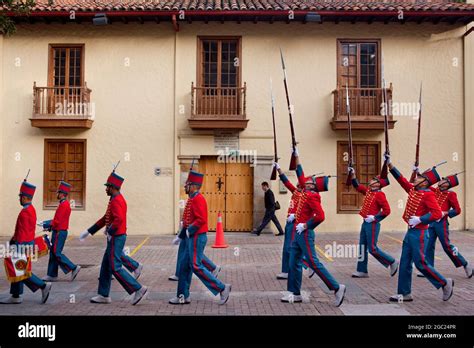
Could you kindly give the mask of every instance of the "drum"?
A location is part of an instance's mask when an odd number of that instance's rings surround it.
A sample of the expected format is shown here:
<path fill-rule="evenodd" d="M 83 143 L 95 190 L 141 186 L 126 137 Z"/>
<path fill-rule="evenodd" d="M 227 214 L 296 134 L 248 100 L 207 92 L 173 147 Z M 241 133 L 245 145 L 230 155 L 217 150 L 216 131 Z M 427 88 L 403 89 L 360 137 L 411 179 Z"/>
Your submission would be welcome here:
<path fill-rule="evenodd" d="M 13 253 L 9 256 L 4 258 L 4 264 L 7 278 L 9 282 L 19 282 L 23 280 L 28 279 L 32 274 L 31 261 L 31 257 L 26 255 L 26 253 L 21 254 Z"/>
<path fill-rule="evenodd" d="M 40 236 L 39 236 L 34 239 L 35 251 L 36 252 L 37 252 L 38 257 L 41 257 L 49 254 L 49 250 L 51 246 L 50 243 L 48 236 L 45 234 Z"/>

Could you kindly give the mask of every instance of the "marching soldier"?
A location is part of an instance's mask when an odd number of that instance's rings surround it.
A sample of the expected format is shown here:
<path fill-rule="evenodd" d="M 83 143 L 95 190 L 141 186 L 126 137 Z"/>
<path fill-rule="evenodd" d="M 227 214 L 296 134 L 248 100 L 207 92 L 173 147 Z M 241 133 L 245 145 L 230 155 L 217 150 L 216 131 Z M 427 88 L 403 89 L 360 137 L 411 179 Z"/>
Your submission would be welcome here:
<path fill-rule="evenodd" d="M 452 188 L 459 185 L 459 181 L 457 175 L 455 174 L 442 179 L 438 184 L 437 188 L 432 188 L 442 212 L 442 218 L 431 223 L 429 229 L 429 237 L 426 249 L 426 256 L 427 262 L 434 267 L 434 257 L 436 240 L 439 239 L 444 251 L 452 261 L 456 268 L 463 267 L 468 278 L 473 277 L 473 269 L 459 252 L 457 247 L 451 244 L 449 237 L 449 225 L 448 218 L 453 218 L 461 213 L 461 209 L 455 192 L 450 190 Z"/>
<path fill-rule="evenodd" d="M 362 222 L 359 245 L 359 259 L 357 265 L 357 270 L 351 276 L 355 278 L 368 278 L 368 252 L 386 268 L 389 268 L 390 276 L 394 276 L 397 272 L 399 263 L 392 256 L 380 249 L 377 245 L 378 238 L 380 231 L 380 222 L 388 216 L 391 212 L 390 207 L 385 195 L 381 189 L 389 185 L 389 180 L 377 176 L 370 180 L 368 187 L 359 183 L 356 177 L 354 168 L 350 167 L 348 172 L 351 174 L 353 187 L 360 193 L 364 195 L 364 200 L 359 215 L 361 215 L 364 221 Z"/>
<path fill-rule="evenodd" d="M 32 200 L 37 187 L 29 183 L 25 179 L 22 183 L 20 189 L 19 199 L 22 209 L 19 214 L 16 222 L 14 234 L 10 242 L 11 245 L 15 245 L 18 251 L 28 246 L 30 248 L 34 247 L 35 231 L 37 219 L 35 208 L 32 204 Z M 11 284 L 10 297 L 0 302 L 3 304 L 20 304 L 23 300 L 22 296 L 25 284 L 32 292 L 36 292 L 39 289 L 41 289 L 42 295 L 41 303 L 45 303 L 48 299 L 52 284 L 42 280 L 33 273 L 29 278 L 19 282 L 15 282 Z"/>
<path fill-rule="evenodd" d="M 180 266 L 185 255 L 186 251 L 186 231 L 181 227 L 180 232 L 173 240 L 172 245 L 179 245 L 178 250 L 176 267 L 175 274 L 168 277 L 168 280 L 173 281 L 179 281 Z M 221 266 L 215 264 L 204 254 L 202 258 L 202 263 L 204 267 L 205 267 L 217 278 L 221 270 Z M 181 226 L 184 225 L 181 221 Z"/>
<path fill-rule="evenodd" d="M 136 305 L 147 294 L 147 287 L 142 285 L 122 267 L 124 263 L 123 259 L 128 259 L 123 252 L 126 240 L 126 221 L 127 205 L 123 196 L 120 191 L 124 178 L 116 174 L 114 170 L 110 175 L 105 185 L 107 194 L 110 198 L 105 215 L 92 226 L 80 234 L 80 240 L 82 241 L 87 237 L 94 234 L 103 227 L 106 226 L 107 242 L 107 247 L 105 251 L 101 266 L 99 280 L 98 295 L 91 298 L 91 303 L 111 303 L 110 290 L 112 275 L 116 278 L 128 294 L 134 294 L 132 301 L 132 305 Z"/>
<path fill-rule="evenodd" d="M 441 209 L 436 200 L 435 194 L 428 187 L 441 180 L 435 168 L 416 175 L 413 185 L 394 167 L 390 160 L 390 155 L 385 154 L 385 158 L 391 173 L 408 194 L 408 198 L 403 216 L 404 221 L 408 224 L 408 230 L 404 238 L 399 273 L 397 295 L 390 296 L 390 301 L 394 302 L 409 301 L 413 301 L 411 293 L 412 269 L 412 265 L 414 261 L 416 267 L 437 289 L 442 288 L 443 292 L 442 301 L 448 301 L 452 297 L 454 283 L 452 279 L 443 277 L 433 266 L 428 263 L 425 253 L 425 246 L 428 241 L 427 229 L 430 223 L 439 219 L 442 217 Z"/>
<path fill-rule="evenodd" d="M 68 234 L 69 222 L 71 211 L 69 200 L 67 199 L 71 189 L 71 185 L 67 182 L 61 181 L 57 191 L 57 199 L 59 200 L 59 204 L 54 216 L 53 220 L 49 220 L 41 222 L 38 225 L 42 226 L 44 230 L 48 230 L 52 231 L 50 255 L 48 265 L 47 275 L 43 280 L 51 282 L 57 281 L 58 277 L 58 268 L 60 267 L 65 274 L 71 273 L 71 282 L 75 279 L 81 268 L 82 267 L 73 263 L 64 255 L 63 250 Z"/>
<path fill-rule="evenodd" d="M 277 279 L 283 280 L 284 279 L 288 279 L 290 252 L 291 245 L 294 239 L 295 231 L 294 226 L 295 220 L 295 216 L 300 198 L 303 190 L 299 183 L 295 187 L 281 169 L 280 165 L 276 161 L 272 164 L 278 171 L 280 179 L 288 190 L 292 193 L 292 195 L 287 213 L 287 219 L 285 227 L 285 234 L 282 255 L 282 272 L 277 275 Z M 296 171 L 297 175 L 304 177 L 304 173 L 301 164 L 299 164 Z M 305 259 L 303 259 L 303 266 L 305 269 L 309 269 L 309 265 Z M 293 152 L 297 158 L 298 155 L 297 148 Z M 315 272 L 311 270 L 309 277 L 311 278 Z"/>
<path fill-rule="evenodd" d="M 280 301 L 290 303 L 302 302 L 301 290 L 302 274 L 302 261 L 304 256 L 307 261 L 309 266 L 321 279 L 330 290 L 334 291 L 335 297 L 335 304 L 338 308 L 342 303 L 344 299 L 346 289 L 345 285 L 338 283 L 319 260 L 314 246 L 315 240 L 315 235 L 314 230 L 325 218 L 324 212 L 321 205 L 321 198 L 319 192 L 328 191 L 328 185 L 329 177 L 325 176 L 320 177 L 312 176 L 304 178 L 298 174 L 299 184 L 305 187 L 299 200 L 297 210 L 295 216 L 295 226 L 296 236 L 290 248 L 290 265 L 288 277 L 288 288 L 289 294 L 283 297 Z M 297 157 L 297 172 L 302 169 L 299 163 L 299 157 Z"/>
<path fill-rule="evenodd" d="M 193 272 L 214 295 L 220 294 L 220 299 L 219 304 L 224 305 L 228 300 L 232 285 L 223 283 L 218 279 L 204 266 L 202 261 L 207 240 L 208 222 L 206 200 L 199 190 L 202 185 L 204 175 L 195 171 L 191 170 L 185 185 L 185 191 L 189 196 L 183 214 L 183 227 L 180 233 L 180 238 L 184 241 L 186 250 L 179 266 L 177 296 L 169 300 L 170 304 L 190 304 L 190 296 L 189 291 Z"/>

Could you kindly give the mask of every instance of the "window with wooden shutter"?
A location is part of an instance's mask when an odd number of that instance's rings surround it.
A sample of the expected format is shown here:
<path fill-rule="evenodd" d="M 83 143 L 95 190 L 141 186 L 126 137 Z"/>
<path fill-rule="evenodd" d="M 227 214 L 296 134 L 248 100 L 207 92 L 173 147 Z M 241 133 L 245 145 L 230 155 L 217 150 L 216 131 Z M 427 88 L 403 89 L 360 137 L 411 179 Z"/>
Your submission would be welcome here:
<path fill-rule="evenodd" d="M 58 204 L 56 191 L 60 180 L 64 180 L 72 185 L 70 196 L 71 204 L 73 209 L 85 209 L 85 203 L 86 167 L 86 140 L 80 139 L 45 139 L 45 146 L 44 175 L 44 198 L 43 205 L 45 209 L 57 207 Z"/>
<path fill-rule="evenodd" d="M 352 186 L 348 187 L 346 185 L 348 158 L 348 143 L 340 141 L 337 143 L 338 183 L 337 190 L 338 197 L 337 201 L 338 207 L 338 213 L 358 213 L 362 205 L 363 200 L 363 196 L 355 190 Z M 366 185 L 374 176 L 379 175 L 381 167 L 380 152 L 381 142 L 353 142 L 353 154 L 354 162 L 353 166 L 356 172 L 356 176 L 360 183 Z"/>

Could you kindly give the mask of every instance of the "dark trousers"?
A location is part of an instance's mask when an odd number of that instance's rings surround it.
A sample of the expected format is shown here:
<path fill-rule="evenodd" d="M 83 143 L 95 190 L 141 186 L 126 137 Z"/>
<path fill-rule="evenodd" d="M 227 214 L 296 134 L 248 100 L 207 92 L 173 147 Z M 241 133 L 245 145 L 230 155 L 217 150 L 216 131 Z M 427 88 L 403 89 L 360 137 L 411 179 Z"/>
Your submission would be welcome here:
<path fill-rule="evenodd" d="M 257 229 L 256 231 L 259 235 L 266 226 L 271 220 L 275 225 L 280 234 L 283 234 L 283 230 L 275 214 L 275 210 L 266 210 L 265 213 L 264 217 L 261 224 L 260 225 Z"/>

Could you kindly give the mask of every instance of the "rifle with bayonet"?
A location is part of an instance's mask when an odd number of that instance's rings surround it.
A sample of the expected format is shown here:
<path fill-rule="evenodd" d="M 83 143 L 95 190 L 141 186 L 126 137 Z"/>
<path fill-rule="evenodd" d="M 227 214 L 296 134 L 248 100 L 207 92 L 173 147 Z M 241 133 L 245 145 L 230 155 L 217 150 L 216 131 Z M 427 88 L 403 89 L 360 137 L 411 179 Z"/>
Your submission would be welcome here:
<path fill-rule="evenodd" d="M 354 167 L 353 166 L 353 154 L 352 135 L 351 117 L 350 106 L 348 88 L 347 82 L 346 84 L 346 110 L 347 114 L 348 132 L 348 168 Z M 348 175 L 346 181 L 346 186 L 351 186 L 352 182 L 352 173 L 348 172 Z"/>
<path fill-rule="evenodd" d="M 274 103 L 274 99 L 272 85 L 272 81 L 270 78 L 270 87 L 271 101 L 272 119 L 273 127 L 274 147 L 274 162 L 277 163 L 279 158 L 278 157 L 277 150 L 276 129 L 275 118 L 275 114 L 274 110 L 275 108 Z M 277 176 L 277 171 L 276 166 L 273 166 L 273 167 L 270 180 L 276 180 Z"/>
<path fill-rule="evenodd" d="M 417 138 L 416 151 L 415 158 L 414 167 L 418 167 L 419 165 L 419 160 L 420 144 L 421 126 L 422 106 L 422 83 L 420 84 L 419 105 L 418 125 Z M 417 171 L 418 170 L 414 169 L 411 176 L 410 181 L 412 183 L 413 183 L 417 175 Z"/>
<path fill-rule="evenodd" d="M 385 82 L 383 60 L 382 63 L 382 99 L 384 115 L 384 122 L 385 144 L 385 154 L 390 155 L 388 130 L 389 128 L 388 123 L 388 119 L 389 107 L 387 99 Z M 384 160 L 384 162 L 381 171 L 380 177 L 384 179 L 386 179 L 388 175 L 388 165 L 387 160 Z"/>
<path fill-rule="evenodd" d="M 289 114 L 290 127 L 292 139 L 292 147 L 293 151 L 291 156 L 289 170 L 295 170 L 296 168 L 296 157 L 294 153 L 296 149 L 297 144 L 296 140 L 294 127 L 293 122 L 293 106 L 291 105 L 288 91 L 287 80 L 286 69 L 283 56 L 281 49 L 280 50 L 280 51 L 282 67 L 284 75 L 284 85 L 286 96 L 286 98 Z"/>

